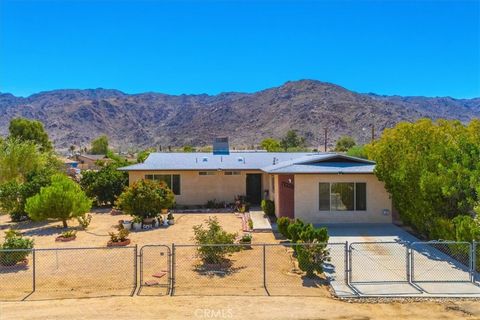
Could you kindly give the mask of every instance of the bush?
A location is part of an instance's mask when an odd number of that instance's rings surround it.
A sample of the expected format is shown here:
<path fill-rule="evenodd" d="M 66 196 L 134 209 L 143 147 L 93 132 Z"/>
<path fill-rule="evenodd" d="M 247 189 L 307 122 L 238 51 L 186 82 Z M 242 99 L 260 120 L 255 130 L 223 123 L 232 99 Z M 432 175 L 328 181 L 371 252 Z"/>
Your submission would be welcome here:
<path fill-rule="evenodd" d="M 290 224 L 287 229 L 288 235 L 289 233 L 289 238 L 293 243 L 297 243 L 300 238 L 300 235 L 303 230 L 304 230 L 305 226 L 305 225 L 302 220 L 298 219 L 296 219 L 294 223 L 290 223 Z"/>
<path fill-rule="evenodd" d="M 205 221 L 207 225 L 206 229 L 202 224 L 193 227 L 195 243 L 199 245 L 197 250 L 198 254 L 204 263 L 209 264 L 218 264 L 225 261 L 225 256 L 229 253 L 234 252 L 239 250 L 239 248 L 234 246 L 206 246 L 204 245 L 217 244 L 233 244 L 237 235 L 238 234 L 226 232 L 220 225 L 216 217 L 212 217 Z"/>
<path fill-rule="evenodd" d="M 123 211 L 133 216 L 137 216 L 144 219 L 157 217 L 160 213 L 162 209 L 167 209 L 172 207 L 176 201 L 173 193 L 163 181 L 157 182 L 146 180 L 140 180 L 125 190 L 119 197 L 116 204 Z"/>
<path fill-rule="evenodd" d="M 122 228 L 120 229 L 119 229 L 118 233 L 112 232 L 109 233 L 111 242 L 123 242 L 127 240 L 128 240 L 129 231 L 126 229 Z"/>
<path fill-rule="evenodd" d="M 87 171 L 83 173 L 80 183 L 87 195 L 95 199 L 96 205 L 113 205 L 114 202 L 127 186 L 128 184 L 128 173 L 120 171 L 116 169 L 124 163 L 111 163 L 103 167 L 98 171 Z"/>
<path fill-rule="evenodd" d="M 429 239 L 436 240 L 456 240 L 455 231 L 455 226 L 452 221 L 446 218 L 436 217 L 438 218 L 431 218 L 430 225 L 428 229 L 428 235 Z"/>
<path fill-rule="evenodd" d="M 68 230 L 66 231 L 65 231 L 61 233 L 61 237 L 66 238 L 68 238 L 75 237 L 77 232 L 76 230 Z"/>
<path fill-rule="evenodd" d="M 11 266 L 16 264 L 24 260 L 29 255 L 31 251 L 27 249 L 33 249 L 34 242 L 32 239 L 24 238 L 21 233 L 11 229 L 5 232 L 5 239 L 4 244 L 0 245 L 0 249 L 6 250 L 11 249 L 26 249 L 23 251 L 10 251 L 12 252 L 4 251 L 0 251 L 0 264 L 6 266 Z"/>
<path fill-rule="evenodd" d="M 325 261 L 329 261 L 328 252 L 326 248 L 326 244 L 315 241 L 304 245 L 297 245 L 296 248 L 297 257 L 300 269 L 305 272 L 307 277 L 311 278 L 315 277 L 315 272 L 319 273 L 323 273 L 323 264 Z"/>
<path fill-rule="evenodd" d="M 455 227 L 455 240 L 458 241 L 471 242 L 476 241 L 480 241 L 480 223 L 476 220 L 469 216 L 462 215 L 454 218 L 452 222 Z"/>
<path fill-rule="evenodd" d="M 79 224 L 82 228 L 82 229 L 86 230 L 90 224 L 91 223 L 92 215 L 90 214 L 86 214 L 88 215 L 85 215 L 77 217 L 77 220 Z"/>
<path fill-rule="evenodd" d="M 277 224 L 279 232 L 286 238 L 289 239 L 290 237 L 289 233 L 288 232 L 288 227 L 291 223 L 291 220 L 287 217 L 281 217 L 277 219 Z"/>
<path fill-rule="evenodd" d="M 275 216 L 275 205 L 273 201 L 269 200 L 262 200 L 261 205 L 261 207 L 264 212 L 267 216 L 271 217 Z"/>

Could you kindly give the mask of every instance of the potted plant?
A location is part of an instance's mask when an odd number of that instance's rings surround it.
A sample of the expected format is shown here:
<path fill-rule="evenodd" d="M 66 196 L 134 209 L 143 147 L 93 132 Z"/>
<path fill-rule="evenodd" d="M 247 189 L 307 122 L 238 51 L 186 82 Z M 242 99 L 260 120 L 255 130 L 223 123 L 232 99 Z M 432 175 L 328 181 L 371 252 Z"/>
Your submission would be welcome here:
<path fill-rule="evenodd" d="M 168 223 L 169 225 L 173 225 L 174 223 L 174 218 L 173 213 L 170 212 L 167 217 Z"/>
<path fill-rule="evenodd" d="M 246 248 L 250 249 L 251 247 L 252 238 L 252 234 L 248 233 L 246 233 L 240 238 L 239 242 L 240 244 L 244 244 L 245 245 L 244 248 Z"/>
<path fill-rule="evenodd" d="M 31 252 L 32 247 L 33 249 L 34 242 L 32 239 L 24 238 L 20 232 L 11 229 L 5 232 L 5 239 L 4 243 L 0 247 L 0 265 L 5 266 L 14 266 L 20 264 L 27 265 L 28 261 L 27 257 Z M 13 251 L 7 251 L 9 250 L 15 250 Z"/>
<path fill-rule="evenodd" d="M 135 216 L 132 220 L 132 229 L 136 231 L 141 230 L 142 226 L 142 223 L 143 219 L 141 217 L 137 216 Z"/>
<path fill-rule="evenodd" d="M 60 242 L 65 242 L 72 241 L 76 239 L 76 235 L 77 231 L 75 230 L 69 230 L 62 232 L 60 236 L 56 237 L 55 241 Z"/>
<path fill-rule="evenodd" d="M 107 246 L 126 246 L 130 244 L 130 239 L 128 239 L 129 231 L 123 228 L 118 231 L 118 233 L 112 232 L 109 233 L 110 237 L 110 241 L 108 241 Z"/>
<path fill-rule="evenodd" d="M 121 224 L 122 224 L 123 228 L 127 230 L 131 230 L 132 226 L 132 222 L 128 220 L 123 220 Z"/>

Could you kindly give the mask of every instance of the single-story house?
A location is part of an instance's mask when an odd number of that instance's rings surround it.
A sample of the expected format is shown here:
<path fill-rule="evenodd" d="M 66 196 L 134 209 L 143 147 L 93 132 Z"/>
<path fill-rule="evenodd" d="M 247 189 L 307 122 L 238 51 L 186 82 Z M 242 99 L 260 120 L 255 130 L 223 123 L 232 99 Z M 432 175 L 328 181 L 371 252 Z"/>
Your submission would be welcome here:
<path fill-rule="evenodd" d="M 106 163 L 112 162 L 112 159 L 108 158 L 108 156 L 101 154 L 103 155 L 83 154 L 79 154 L 75 156 L 75 158 L 78 164 L 78 168 L 82 170 L 97 170 L 100 168 L 97 164 L 98 160 L 99 161 Z"/>
<path fill-rule="evenodd" d="M 129 184 L 142 179 L 161 180 L 166 182 L 175 194 L 177 205 L 204 205 L 210 200 L 233 202 L 236 196 L 244 195 L 252 205 L 259 205 L 262 199 L 269 199 L 275 202 L 276 217 L 286 216 L 292 218 L 298 218 L 314 223 L 392 223 L 392 203 L 389 195 L 384 186 L 373 173 L 375 164 L 371 161 L 335 153 L 247 152 L 230 151 L 214 153 L 151 153 L 144 163 L 135 164 L 118 169 L 129 172 Z"/>

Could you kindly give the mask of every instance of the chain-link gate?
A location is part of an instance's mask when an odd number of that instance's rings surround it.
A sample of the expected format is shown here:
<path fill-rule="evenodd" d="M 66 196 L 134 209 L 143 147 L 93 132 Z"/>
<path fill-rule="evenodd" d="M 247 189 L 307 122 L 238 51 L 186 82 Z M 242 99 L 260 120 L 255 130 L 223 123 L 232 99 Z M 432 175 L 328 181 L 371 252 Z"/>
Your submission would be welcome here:
<path fill-rule="evenodd" d="M 412 281 L 416 283 L 425 282 L 471 282 L 472 278 L 472 244 L 465 242 L 439 241 L 433 241 L 429 242 L 414 242 L 411 244 L 412 254 Z"/>
<path fill-rule="evenodd" d="M 137 293 L 139 295 L 169 295 L 170 293 L 172 281 L 171 262 L 171 250 L 169 246 L 165 245 L 145 245 L 140 250 L 140 274 L 139 276 L 140 280 L 139 289 Z"/>
<path fill-rule="evenodd" d="M 405 244 L 397 242 L 352 242 L 350 245 L 350 266 L 349 283 L 353 284 L 358 283 L 374 283 L 378 282 L 385 283 L 392 283 L 409 282 L 408 267 L 408 248 Z"/>

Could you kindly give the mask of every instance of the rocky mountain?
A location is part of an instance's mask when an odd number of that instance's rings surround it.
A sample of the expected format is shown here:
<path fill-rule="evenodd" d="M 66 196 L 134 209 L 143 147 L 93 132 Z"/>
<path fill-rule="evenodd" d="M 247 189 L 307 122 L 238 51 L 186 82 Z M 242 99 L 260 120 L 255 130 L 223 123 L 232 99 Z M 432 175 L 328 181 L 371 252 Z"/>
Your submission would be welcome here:
<path fill-rule="evenodd" d="M 309 145 L 314 146 L 323 145 L 324 128 L 328 128 L 330 145 L 341 135 L 352 135 L 360 144 L 370 140 L 370 128 L 373 123 L 377 133 L 402 121 L 411 121 L 422 117 L 456 119 L 466 122 L 473 118 L 480 117 L 480 98 L 469 99 L 387 96 L 357 93 L 333 84 L 310 80 L 288 82 L 281 86 L 253 93 L 223 93 L 216 95 L 169 95 L 157 93 L 127 94 L 117 90 L 96 89 L 82 90 L 57 90 L 38 93 L 25 98 L 17 97 L 7 93 L 0 94 L 0 135 L 7 135 L 9 120 L 14 117 L 27 117 L 42 121 L 57 148 L 67 148 L 71 145 L 86 146 L 92 139 L 101 134 L 109 135 L 112 145 L 123 148 L 157 146 L 209 145 L 215 136 L 230 136 L 231 145 L 241 147 L 259 143 L 263 138 L 270 137 L 281 138 L 289 129 L 295 129 L 306 138 Z"/>

